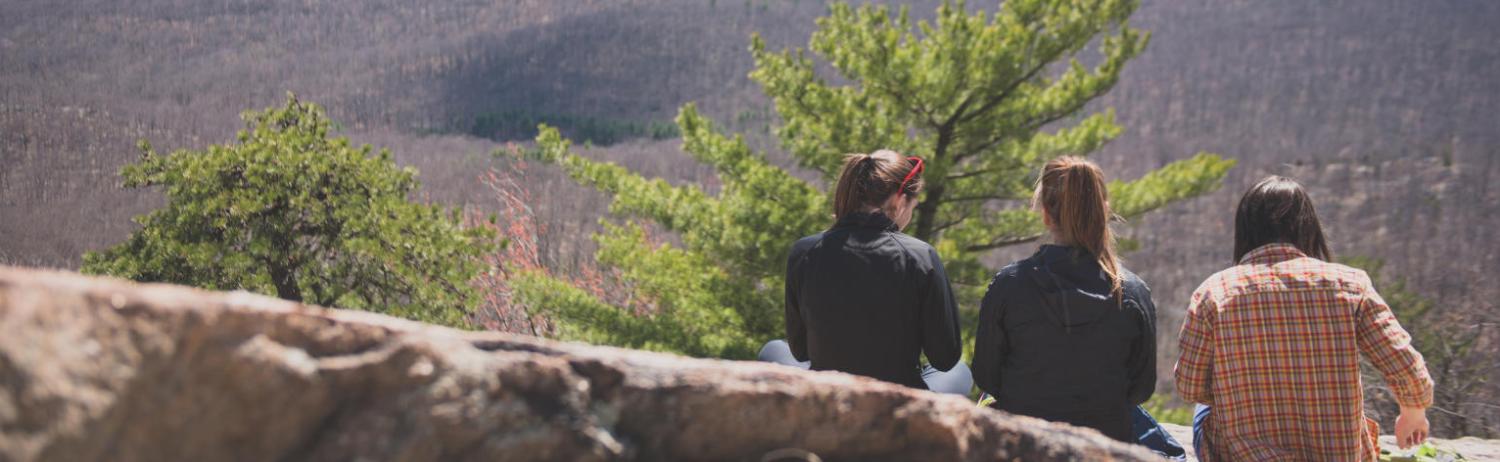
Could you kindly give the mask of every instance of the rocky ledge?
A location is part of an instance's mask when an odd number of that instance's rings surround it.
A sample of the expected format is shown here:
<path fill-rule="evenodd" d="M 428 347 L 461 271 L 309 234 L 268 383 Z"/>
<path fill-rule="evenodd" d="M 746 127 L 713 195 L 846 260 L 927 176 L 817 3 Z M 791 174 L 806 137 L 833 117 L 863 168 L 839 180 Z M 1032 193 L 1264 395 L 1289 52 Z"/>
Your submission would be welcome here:
<path fill-rule="evenodd" d="M 838 373 L 812 373 L 768 364 L 697 359 L 639 351 L 554 342 L 530 337 L 453 330 L 367 313 L 313 307 L 245 293 L 218 293 L 165 285 L 144 285 L 72 274 L 0 267 L 0 460 L 258 460 L 764 460 L 781 456 L 805 460 L 1157 460 L 1147 451 L 1108 440 L 1094 432 L 978 408 L 968 401 Z"/>
<path fill-rule="evenodd" d="M 1432 438 L 1432 442 L 1436 447 L 1462 455 L 1466 460 L 1475 461 L 1500 461 L 1500 440 L 1490 440 L 1471 437 L 1452 439 Z M 1191 446 L 1192 431 L 1190 427 L 1163 423 L 1162 426 L 1177 440 L 1186 446 Z M 1383 435 L 1379 440 L 1382 448 L 1390 450 L 1395 453 L 1401 454 L 1412 452 L 1399 450 L 1394 437 L 1390 435 Z M 1190 447 L 1188 447 L 1189 461 L 1197 460 Z"/>

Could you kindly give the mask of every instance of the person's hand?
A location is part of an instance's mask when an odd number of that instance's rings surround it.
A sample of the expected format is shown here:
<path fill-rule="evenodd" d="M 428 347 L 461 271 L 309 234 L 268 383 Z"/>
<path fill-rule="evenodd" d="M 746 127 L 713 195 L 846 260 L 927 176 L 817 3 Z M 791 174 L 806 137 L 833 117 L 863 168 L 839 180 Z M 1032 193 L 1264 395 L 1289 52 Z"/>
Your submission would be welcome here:
<path fill-rule="evenodd" d="M 1395 427 L 1395 435 L 1399 448 L 1405 449 L 1422 444 L 1428 436 L 1429 426 L 1425 408 L 1414 408 L 1402 407 L 1400 414 L 1396 420 Z"/>

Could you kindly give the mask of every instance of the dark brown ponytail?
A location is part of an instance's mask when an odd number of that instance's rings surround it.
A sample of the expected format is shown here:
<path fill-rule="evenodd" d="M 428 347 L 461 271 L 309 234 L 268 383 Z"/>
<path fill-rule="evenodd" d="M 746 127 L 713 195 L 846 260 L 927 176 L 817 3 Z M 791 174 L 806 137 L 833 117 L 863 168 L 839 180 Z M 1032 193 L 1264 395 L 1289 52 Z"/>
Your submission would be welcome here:
<path fill-rule="evenodd" d="M 846 156 L 841 174 L 835 189 L 834 202 L 835 220 L 872 207 L 879 207 L 901 187 L 907 195 L 914 196 L 920 193 L 924 184 L 921 178 L 920 163 L 890 150 L 881 150 L 871 154 L 851 154 Z"/>
<path fill-rule="evenodd" d="M 1079 157 L 1063 156 L 1048 162 L 1042 171 L 1033 200 L 1035 206 L 1051 217 L 1054 233 L 1064 244 L 1081 247 L 1093 255 L 1111 281 L 1112 293 L 1117 296 L 1121 294 L 1123 284 L 1115 240 L 1109 225 L 1114 218 L 1108 202 L 1108 193 L 1102 170 L 1095 164 Z"/>

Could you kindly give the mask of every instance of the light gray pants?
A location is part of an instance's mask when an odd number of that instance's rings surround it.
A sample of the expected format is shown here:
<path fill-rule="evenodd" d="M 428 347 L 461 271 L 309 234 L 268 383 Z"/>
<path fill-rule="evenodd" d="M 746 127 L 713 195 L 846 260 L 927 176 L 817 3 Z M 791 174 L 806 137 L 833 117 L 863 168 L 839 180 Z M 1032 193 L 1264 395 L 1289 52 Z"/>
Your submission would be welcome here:
<path fill-rule="evenodd" d="M 973 384 L 971 372 L 967 365 L 961 361 L 948 371 L 939 371 L 929 365 L 924 365 L 921 374 L 929 389 L 936 392 L 968 396 Z M 791 352 L 789 344 L 785 340 L 777 339 L 769 342 L 761 349 L 758 356 L 758 360 L 807 369 L 810 369 L 810 362 L 797 361 Z"/>

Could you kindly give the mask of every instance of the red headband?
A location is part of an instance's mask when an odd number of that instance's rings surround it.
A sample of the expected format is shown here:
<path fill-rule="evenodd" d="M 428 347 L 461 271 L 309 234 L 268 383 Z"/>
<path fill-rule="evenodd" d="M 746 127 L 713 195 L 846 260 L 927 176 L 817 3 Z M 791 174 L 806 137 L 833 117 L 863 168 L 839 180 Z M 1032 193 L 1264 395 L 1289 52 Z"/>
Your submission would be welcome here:
<path fill-rule="evenodd" d="M 924 162 L 920 157 L 913 156 L 908 157 L 908 161 L 915 161 L 916 165 L 912 169 L 905 177 L 902 182 L 898 191 L 904 193 L 907 184 L 918 174 L 924 169 Z"/>

